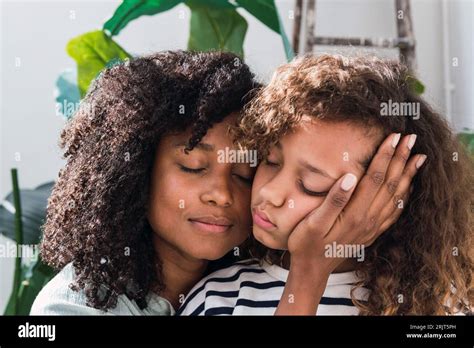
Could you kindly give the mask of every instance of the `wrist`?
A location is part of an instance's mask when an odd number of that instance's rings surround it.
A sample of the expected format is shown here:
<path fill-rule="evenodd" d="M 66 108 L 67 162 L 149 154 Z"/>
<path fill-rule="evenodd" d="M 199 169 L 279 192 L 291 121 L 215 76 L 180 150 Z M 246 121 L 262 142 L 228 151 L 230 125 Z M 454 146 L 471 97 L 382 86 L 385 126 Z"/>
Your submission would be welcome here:
<path fill-rule="evenodd" d="M 299 257 L 295 257 L 291 254 L 290 263 L 290 273 L 292 272 L 294 275 L 302 277 L 308 277 L 308 275 L 317 276 L 328 276 L 333 272 L 334 268 L 328 261 L 329 260 L 310 259 Z"/>

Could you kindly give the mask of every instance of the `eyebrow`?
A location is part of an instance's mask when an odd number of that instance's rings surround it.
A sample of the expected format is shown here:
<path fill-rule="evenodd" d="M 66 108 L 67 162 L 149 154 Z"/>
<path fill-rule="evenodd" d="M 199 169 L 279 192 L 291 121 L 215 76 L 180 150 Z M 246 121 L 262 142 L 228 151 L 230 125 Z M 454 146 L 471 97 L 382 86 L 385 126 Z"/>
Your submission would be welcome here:
<path fill-rule="evenodd" d="M 215 150 L 215 146 L 207 143 L 203 143 L 199 142 L 201 143 L 196 144 L 194 148 L 196 148 L 207 152 L 211 152 Z M 181 147 L 185 147 L 187 146 L 187 142 L 183 142 L 185 141 L 174 144 L 175 149 L 176 148 Z"/>
<path fill-rule="evenodd" d="M 319 174 L 334 180 L 338 180 L 327 173 L 326 171 L 325 171 L 312 165 L 305 161 L 300 161 L 300 164 L 306 169 L 314 173 Z M 364 159 L 360 161 L 355 162 L 362 167 L 364 173 L 366 172 L 377 151 L 377 149 L 376 149 Z"/>
<path fill-rule="evenodd" d="M 325 171 L 312 165 L 305 161 L 300 161 L 300 165 L 301 165 L 306 169 L 314 173 L 325 176 L 326 177 L 334 180 L 338 180 L 330 175 Z M 357 161 L 356 163 L 360 165 L 365 173 L 367 171 L 368 167 L 370 164 L 377 151 L 377 147 L 368 156 L 361 161 Z M 280 150 L 282 150 L 282 147 L 280 142 L 278 142 L 273 145 Z"/>
<path fill-rule="evenodd" d="M 319 168 L 313 166 L 307 162 L 305 161 L 300 161 L 300 165 L 301 165 L 306 169 L 314 173 L 319 174 L 334 180 L 338 180 L 327 173 L 327 172 Z"/>

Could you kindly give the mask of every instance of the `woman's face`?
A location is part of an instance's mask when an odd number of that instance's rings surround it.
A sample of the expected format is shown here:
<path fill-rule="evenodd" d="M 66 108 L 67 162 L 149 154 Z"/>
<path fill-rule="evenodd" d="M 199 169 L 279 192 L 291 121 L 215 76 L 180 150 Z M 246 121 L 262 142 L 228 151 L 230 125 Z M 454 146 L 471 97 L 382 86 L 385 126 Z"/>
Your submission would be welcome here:
<path fill-rule="evenodd" d="M 251 219 L 250 202 L 251 184 L 255 170 L 247 163 L 220 163 L 218 150 L 235 149 L 228 131 L 229 126 L 236 121 L 237 114 L 231 114 L 220 123 L 213 126 L 197 146 L 186 155 L 184 151 L 185 146 L 191 135 L 190 131 L 175 135 L 167 135 L 162 138 L 157 148 L 152 176 L 150 201 L 148 219 L 156 235 L 163 241 L 188 256 L 199 259 L 214 260 L 220 258 L 233 248 L 241 244 L 247 237 L 251 228 Z"/>
<path fill-rule="evenodd" d="M 369 136 L 364 128 L 348 123 L 332 123 L 305 119 L 293 132 L 282 137 L 279 143 L 271 149 L 267 158 L 259 165 L 254 179 L 252 191 L 253 232 L 256 239 L 266 246 L 272 249 L 286 250 L 288 238 L 291 232 L 304 217 L 322 203 L 327 193 L 335 182 L 344 174 L 350 172 L 361 178 L 381 138 L 381 134 Z"/>

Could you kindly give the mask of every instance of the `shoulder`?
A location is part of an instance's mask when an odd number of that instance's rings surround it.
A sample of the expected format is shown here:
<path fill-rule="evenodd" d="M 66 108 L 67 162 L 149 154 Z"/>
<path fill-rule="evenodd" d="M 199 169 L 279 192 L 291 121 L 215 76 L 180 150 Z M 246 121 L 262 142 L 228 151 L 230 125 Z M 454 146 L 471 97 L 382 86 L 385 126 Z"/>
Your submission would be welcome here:
<path fill-rule="evenodd" d="M 149 297 L 149 306 L 144 309 L 140 309 L 137 304 L 124 295 L 119 295 L 116 306 L 105 311 L 88 306 L 87 299 L 84 290 L 75 291 L 70 288 L 71 283 L 75 281 L 75 271 L 72 263 L 69 263 L 49 282 L 44 286 L 37 296 L 31 308 L 30 315 L 167 315 L 172 314 L 171 306 L 159 297 Z"/>
<path fill-rule="evenodd" d="M 30 315 L 83 315 L 106 314 L 105 312 L 88 306 L 86 305 L 87 300 L 83 291 L 74 291 L 70 288 L 70 284 L 73 283 L 75 276 L 74 269 L 72 263 L 69 263 L 52 279 L 44 286 L 37 296 L 31 308 Z"/>

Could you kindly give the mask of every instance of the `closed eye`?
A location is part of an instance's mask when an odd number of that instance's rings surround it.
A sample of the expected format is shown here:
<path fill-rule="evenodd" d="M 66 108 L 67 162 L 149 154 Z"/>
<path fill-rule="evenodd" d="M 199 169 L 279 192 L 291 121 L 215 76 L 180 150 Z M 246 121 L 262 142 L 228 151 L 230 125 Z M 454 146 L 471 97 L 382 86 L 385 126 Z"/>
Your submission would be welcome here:
<path fill-rule="evenodd" d="M 234 174 L 237 178 L 246 184 L 247 184 L 251 185 L 253 181 L 253 177 L 249 177 L 241 176 L 243 175 Z"/>
<path fill-rule="evenodd" d="M 330 191 L 318 192 L 309 190 L 303 185 L 302 181 L 299 181 L 298 184 L 303 193 L 304 193 L 310 196 L 321 197 L 325 197 L 328 193 Z"/>
<path fill-rule="evenodd" d="M 184 172 L 188 173 L 192 173 L 196 174 L 200 173 L 206 169 L 204 168 L 196 168 L 196 169 L 183 166 L 184 165 L 179 164 L 179 168 Z"/>
<path fill-rule="evenodd" d="M 266 159 L 264 160 L 264 164 L 266 164 L 266 165 L 275 167 L 279 165 L 278 163 L 272 162 L 270 160 Z"/>

